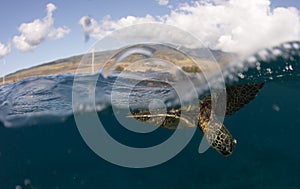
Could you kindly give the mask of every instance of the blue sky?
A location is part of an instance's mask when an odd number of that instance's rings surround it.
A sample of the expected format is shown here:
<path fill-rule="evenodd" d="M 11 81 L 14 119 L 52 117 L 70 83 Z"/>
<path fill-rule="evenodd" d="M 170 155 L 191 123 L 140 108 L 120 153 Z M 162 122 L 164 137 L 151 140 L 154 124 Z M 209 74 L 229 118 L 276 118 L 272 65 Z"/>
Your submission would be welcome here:
<path fill-rule="evenodd" d="M 91 45 L 98 40 L 100 35 L 96 29 L 102 29 L 101 20 L 108 15 L 110 15 L 110 22 L 117 23 L 122 26 L 118 21 L 129 16 L 136 18 L 144 18 L 147 14 L 151 15 L 153 19 L 157 20 L 156 17 L 167 15 L 170 17 L 162 22 L 169 23 L 174 20 L 170 12 L 175 10 L 181 4 L 186 2 L 182 0 L 169 0 L 168 5 L 159 5 L 158 1 L 154 0 L 140 1 L 142 0 L 126 0 L 122 1 L 112 0 L 108 1 L 100 0 L 79 0 L 75 1 L 67 0 L 55 0 L 49 1 L 41 0 L 37 1 L 29 0 L 25 1 L 9 0 L 2 0 L 0 8 L 0 22 L 2 25 L 0 32 L 0 43 L 6 46 L 10 46 L 10 52 L 4 56 L 0 58 L 0 76 L 10 73 L 23 68 L 27 68 L 35 65 L 70 56 L 81 54 L 87 51 Z M 67 34 L 57 40 L 50 37 L 46 37 L 29 51 L 20 51 L 13 42 L 14 36 L 21 36 L 21 32 L 18 29 L 22 23 L 30 23 L 37 19 L 41 20 L 47 16 L 46 5 L 52 3 L 57 9 L 52 11 L 54 23 L 51 27 L 56 29 L 61 27 L 68 30 Z M 87 30 L 91 36 L 90 40 L 87 42 L 84 41 L 83 29 L 87 29 L 79 24 L 79 20 L 85 16 L 89 16 L 95 20 L 97 24 L 93 30 Z M 300 10 L 300 0 L 271 0 L 271 8 L 295 6 Z M 218 36 L 218 39 L 226 39 L 226 36 Z M 216 47 L 223 48 L 222 44 L 217 44 Z M 101 35 L 105 35 L 104 31 Z"/>

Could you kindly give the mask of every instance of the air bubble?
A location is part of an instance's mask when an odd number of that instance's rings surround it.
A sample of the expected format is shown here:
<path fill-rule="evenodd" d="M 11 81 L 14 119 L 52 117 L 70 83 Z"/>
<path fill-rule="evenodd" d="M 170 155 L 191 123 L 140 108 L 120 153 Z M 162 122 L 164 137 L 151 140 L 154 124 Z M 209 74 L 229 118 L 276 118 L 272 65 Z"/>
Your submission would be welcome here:
<path fill-rule="evenodd" d="M 283 47 L 286 49 L 291 49 L 292 48 L 291 44 L 287 43 L 283 44 Z"/>
<path fill-rule="evenodd" d="M 271 69 L 272 68 L 267 68 L 266 70 L 268 74 L 272 74 L 273 73 Z"/>
<path fill-rule="evenodd" d="M 289 70 L 289 67 L 287 66 L 285 66 L 285 69 L 283 71 Z"/>
<path fill-rule="evenodd" d="M 237 75 L 242 79 L 246 78 L 245 77 L 244 74 L 240 73 Z"/>
<path fill-rule="evenodd" d="M 31 185 L 31 180 L 29 179 L 25 179 L 24 181 L 24 185 L 27 186 Z"/>
<path fill-rule="evenodd" d="M 277 112 L 281 111 L 280 110 L 280 107 L 276 104 L 275 103 L 272 107 L 273 110 Z"/>
<path fill-rule="evenodd" d="M 272 55 L 278 56 L 282 55 L 282 51 L 279 49 L 273 49 L 272 53 L 274 54 Z"/>
<path fill-rule="evenodd" d="M 261 65 L 258 61 L 256 64 L 256 68 L 259 72 L 261 69 Z"/>

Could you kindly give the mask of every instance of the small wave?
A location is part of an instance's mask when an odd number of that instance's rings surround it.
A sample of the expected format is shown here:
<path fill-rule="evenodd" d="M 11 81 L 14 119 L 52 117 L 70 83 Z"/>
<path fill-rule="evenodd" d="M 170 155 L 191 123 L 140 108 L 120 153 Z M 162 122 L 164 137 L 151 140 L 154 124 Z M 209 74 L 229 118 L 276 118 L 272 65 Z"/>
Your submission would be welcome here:
<path fill-rule="evenodd" d="M 298 78 L 300 73 L 300 42 L 296 41 L 294 42 L 289 42 L 270 48 L 261 50 L 255 54 L 247 58 L 243 61 L 238 61 L 228 65 L 223 69 L 224 74 L 227 82 L 230 83 L 236 83 L 240 84 L 247 83 L 260 83 L 273 81 L 286 80 L 294 80 Z"/>

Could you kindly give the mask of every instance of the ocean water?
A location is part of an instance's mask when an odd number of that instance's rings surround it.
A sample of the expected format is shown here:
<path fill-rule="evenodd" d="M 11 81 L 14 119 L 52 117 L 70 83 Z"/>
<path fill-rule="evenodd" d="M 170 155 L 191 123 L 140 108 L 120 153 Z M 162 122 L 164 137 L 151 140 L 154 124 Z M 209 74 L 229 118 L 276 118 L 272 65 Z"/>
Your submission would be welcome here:
<path fill-rule="evenodd" d="M 203 154 L 198 153 L 198 148 L 203 136 L 200 130 L 196 130 L 191 140 L 179 154 L 165 163 L 153 167 L 138 169 L 126 168 L 112 164 L 101 158 L 90 149 L 78 131 L 72 110 L 87 113 L 96 109 L 103 125 L 116 139 L 125 144 L 137 147 L 145 147 L 155 145 L 167 139 L 174 132 L 164 129 L 159 129 L 155 131 L 154 135 L 138 134 L 123 129 L 115 117 L 110 98 L 113 90 L 116 96 L 115 102 L 121 110 L 127 103 L 121 98 L 129 83 L 135 83 L 142 78 L 166 78 L 172 85 L 175 81 L 169 74 L 161 75 L 154 72 L 129 74 L 122 76 L 117 72 L 113 73 L 106 79 L 97 75 L 81 75 L 77 89 L 73 87 L 74 76 L 69 74 L 45 76 L 29 78 L 15 83 L 0 86 L 0 118 L 1 122 L 0 131 L 0 188 L 6 189 L 11 188 L 61 189 L 102 188 L 159 188 L 163 189 L 196 188 L 270 188 L 274 189 L 279 188 L 295 189 L 300 187 L 300 144 L 299 140 L 300 130 L 300 87 L 300 46 L 298 42 L 284 43 L 277 47 L 261 51 L 249 58 L 232 64 L 222 70 L 227 84 L 265 83 L 257 97 L 245 107 L 233 115 L 225 118 L 224 123 L 238 141 L 236 149 L 230 157 L 225 158 L 211 148 Z M 129 94 L 133 105 L 138 107 L 140 98 L 147 104 L 155 95 L 159 95 L 161 100 L 172 107 L 178 102 L 173 89 L 168 87 L 151 87 L 141 84 Z M 96 107 L 91 108 L 90 100 L 84 97 L 91 91 L 79 89 L 88 89 L 85 82 L 92 81 L 97 77 L 98 79 L 95 90 L 96 97 L 95 101 Z M 72 92 L 76 90 L 81 91 L 82 98 L 78 101 L 72 103 Z M 200 96 L 206 94 L 205 85 L 200 82 L 198 91 Z M 120 76 L 122 83 L 116 87 L 113 85 Z M 192 81 L 199 79 L 191 74 Z M 212 77 L 210 81 L 215 83 L 216 78 Z"/>

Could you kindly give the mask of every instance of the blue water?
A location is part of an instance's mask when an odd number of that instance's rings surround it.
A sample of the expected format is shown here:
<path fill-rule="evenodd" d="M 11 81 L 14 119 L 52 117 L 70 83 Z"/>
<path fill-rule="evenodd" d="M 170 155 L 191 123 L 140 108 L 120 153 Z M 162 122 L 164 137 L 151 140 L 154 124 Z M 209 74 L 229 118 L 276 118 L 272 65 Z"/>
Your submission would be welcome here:
<path fill-rule="evenodd" d="M 151 168 L 137 169 L 126 168 L 111 164 L 98 156 L 86 145 L 78 131 L 72 112 L 72 99 L 73 75 L 56 75 L 30 78 L 11 84 L 0 86 L 0 118 L 1 122 L 0 133 L 0 189 L 13 188 L 19 185 L 23 188 L 56 189 L 69 188 L 169 188 L 229 188 L 284 188 L 293 189 L 300 188 L 300 150 L 299 146 L 300 124 L 300 82 L 299 78 L 300 70 L 300 45 L 295 42 L 282 45 L 256 55 L 239 63 L 234 63 L 223 70 L 227 84 L 239 84 L 253 82 L 267 82 L 258 95 L 252 102 L 232 116 L 226 117 L 224 123 L 239 142 L 232 156 L 225 158 L 212 149 L 202 154 L 197 153 L 203 135 L 198 129 L 189 144 L 175 157 L 164 163 Z M 136 134 L 120 128 L 109 126 L 118 126 L 119 122 L 115 118 L 109 102 L 113 84 L 119 73 L 112 73 L 109 79 L 99 78 L 96 89 L 96 108 L 103 124 L 112 135 L 123 143 L 134 146 L 148 146 L 155 145 L 170 136 L 173 131 L 162 129 L 155 132 L 153 136 Z M 174 91 L 168 88 L 149 88 L 140 86 L 141 97 L 136 93 L 132 93 L 134 97 L 143 98 L 146 102 L 155 94 L 160 94 L 164 102 L 170 101 L 176 103 L 176 98 L 171 98 Z M 122 92 L 126 84 L 146 76 L 141 73 L 133 76 L 128 80 L 122 78 L 123 86 L 116 89 L 116 94 L 122 96 Z M 88 112 L 91 106 L 83 95 L 80 107 L 77 111 Z M 99 76 L 91 75 L 81 75 L 84 81 L 92 80 Z M 154 73 L 147 73 L 149 78 L 160 77 Z M 123 108 L 123 99 L 119 99 L 119 107 Z M 25 186 L 24 182 L 28 182 L 28 178 L 31 184 Z M 281 52 L 274 52 L 275 48 Z"/>

